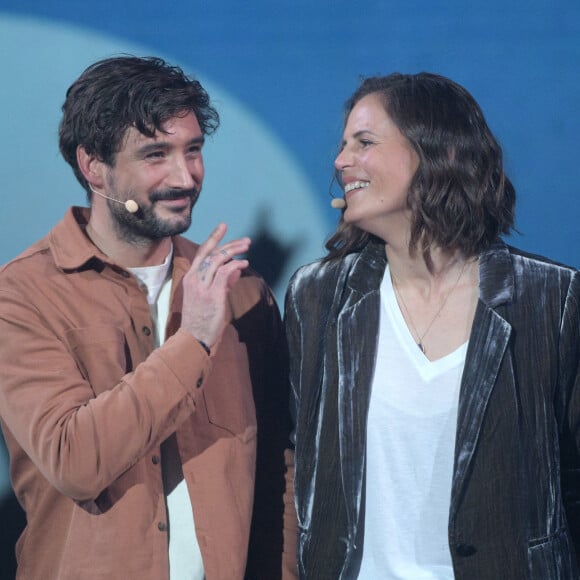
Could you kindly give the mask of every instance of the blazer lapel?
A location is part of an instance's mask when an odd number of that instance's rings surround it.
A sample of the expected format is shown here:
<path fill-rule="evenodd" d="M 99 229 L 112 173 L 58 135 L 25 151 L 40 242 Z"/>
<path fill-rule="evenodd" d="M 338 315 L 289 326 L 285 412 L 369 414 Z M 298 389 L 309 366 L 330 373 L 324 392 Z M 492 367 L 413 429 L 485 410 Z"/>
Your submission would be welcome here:
<path fill-rule="evenodd" d="M 455 463 L 451 499 L 451 519 L 456 515 L 462 495 L 462 491 L 470 473 L 470 468 L 476 452 L 484 415 L 498 375 L 511 335 L 511 325 L 494 309 L 499 305 L 512 299 L 514 288 L 513 271 L 510 258 L 505 244 L 500 241 L 480 256 L 479 274 L 480 297 L 475 316 L 464 368 L 459 398 L 458 419 L 456 438 Z"/>
<path fill-rule="evenodd" d="M 352 499 L 347 502 L 347 514 L 350 538 L 353 542 L 360 511 L 365 467 L 366 421 L 376 357 L 377 340 L 380 311 L 380 298 L 379 289 L 386 265 L 384 244 L 380 244 L 369 244 L 351 271 L 347 284 L 343 305 L 339 314 L 337 324 L 339 443 L 342 469 L 342 480 L 345 496 Z"/>

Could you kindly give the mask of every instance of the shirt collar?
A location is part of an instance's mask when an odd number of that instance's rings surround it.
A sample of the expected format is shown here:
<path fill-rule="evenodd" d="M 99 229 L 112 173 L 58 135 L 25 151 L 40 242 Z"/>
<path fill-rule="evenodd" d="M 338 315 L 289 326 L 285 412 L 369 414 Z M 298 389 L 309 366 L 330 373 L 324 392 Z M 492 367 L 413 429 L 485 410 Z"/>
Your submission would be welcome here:
<path fill-rule="evenodd" d="M 111 263 L 113 262 L 95 246 L 85 233 L 85 229 L 90 217 L 90 208 L 74 206 L 68 209 L 64 217 L 53 229 L 49 235 L 49 246 L 57 267 L 63 270 L 75 270 L 82 267 L 95 258 L 100 262 Z"/>
<path fill-rule="evenodd" d="M 53 228 L 48 237 L 48 243 L 55 262 L 56 266 L 63 270 L 78 270 L 95 259 L 100 263 L 105 263 L 119 268 L 120 267 L 96 247 L 84 232 L 90 216 L 90 209 L 85 207 L 78 207 L 74 206 L 68 209 L 63 219 Z M 191 250 L 186 240 L 176 235 L 172 238 L 173 248 L 173 265 L 174 275 L 183 276 L 189 268 L 191 261 Z M 198 248 L 195 243 L 192 248 Z"/>

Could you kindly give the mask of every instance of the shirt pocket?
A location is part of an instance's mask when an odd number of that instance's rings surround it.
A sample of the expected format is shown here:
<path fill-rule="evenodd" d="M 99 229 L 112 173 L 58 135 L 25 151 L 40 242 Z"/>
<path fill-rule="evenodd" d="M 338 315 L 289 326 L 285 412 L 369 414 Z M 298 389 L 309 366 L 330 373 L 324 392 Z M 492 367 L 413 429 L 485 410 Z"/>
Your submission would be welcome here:
<path fill-rule="evenodd" d="M 131 370 L 127 367 L 130 360 L 127 343 L 123 330 L 119 327 L 108 325 L 99 325 L 90 327 L 70 329 L 66 334 L 66 340 L 82 376 L 91 386 L 96 395 L 100 393 L 111 389 L 120 382 L 121 378 Z"/>

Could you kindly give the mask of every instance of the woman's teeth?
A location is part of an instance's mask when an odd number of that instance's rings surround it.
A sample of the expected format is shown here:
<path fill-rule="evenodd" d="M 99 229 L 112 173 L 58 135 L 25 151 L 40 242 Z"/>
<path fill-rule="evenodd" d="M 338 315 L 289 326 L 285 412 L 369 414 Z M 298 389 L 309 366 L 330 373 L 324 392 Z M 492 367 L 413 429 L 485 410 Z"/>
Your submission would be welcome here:
<path fill-rule="evenodd" d="M 363 188 L 368 187 L 369 183 L 368 181 L 354 181 L 356 182 L 352 182 L 345 185 L 344 190 L 345 194 L 355 189 Z"/>

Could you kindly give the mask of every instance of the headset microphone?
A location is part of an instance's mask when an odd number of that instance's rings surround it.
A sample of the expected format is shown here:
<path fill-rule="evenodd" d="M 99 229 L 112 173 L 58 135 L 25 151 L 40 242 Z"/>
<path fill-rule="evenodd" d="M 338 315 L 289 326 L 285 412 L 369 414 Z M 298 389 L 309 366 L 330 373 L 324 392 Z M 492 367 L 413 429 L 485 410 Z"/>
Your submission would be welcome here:
<path fill-rule="evenodd" d="M 336 209 L 343 209 L 347 205 L 345 200 L 342 198 L 333 198 L 331 202 L 331 206 Z"/>
<path fill-rule="evenodd" d="M 89 187 L 92 192 L 102 197 L 123 205 L 129 213 L 135 213 L 140 209 L 136 201 L 132 199 L 130 199 L 125 202 L 115 199 L 104 194 L 98 191 L 89 183 Z"/>

